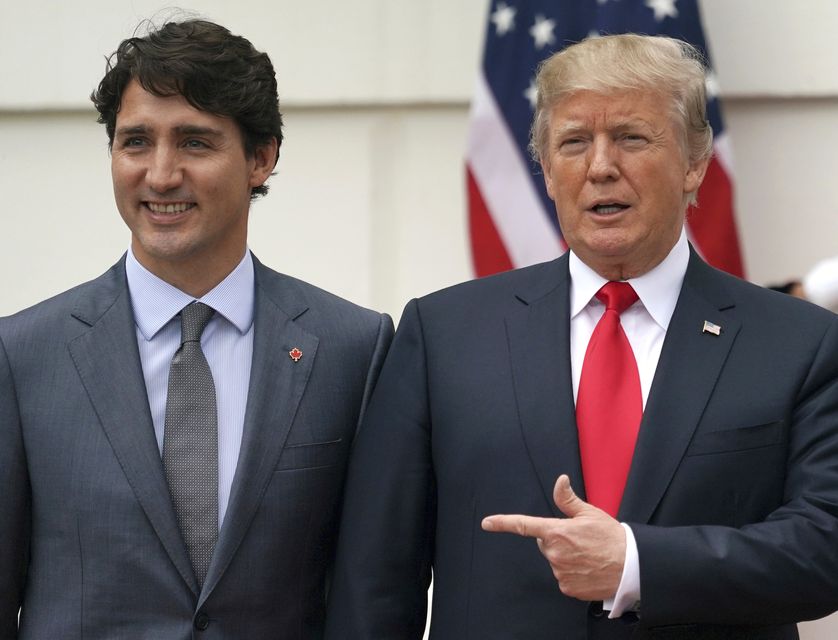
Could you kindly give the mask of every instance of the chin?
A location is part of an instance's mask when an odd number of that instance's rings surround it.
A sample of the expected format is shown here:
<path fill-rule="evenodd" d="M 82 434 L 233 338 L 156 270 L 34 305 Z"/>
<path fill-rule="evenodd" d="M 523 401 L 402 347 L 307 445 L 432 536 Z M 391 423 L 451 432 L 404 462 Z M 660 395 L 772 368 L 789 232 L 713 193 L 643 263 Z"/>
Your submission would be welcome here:
<path fill-rule="evenodd" d="M 605 257 L 617 257 L 624 256 L 631 252 L 632 246 L 631 240 L 623 230 L 617 229 L 609 229 L 598 232 L 586 243 L 593 254 Z"/>

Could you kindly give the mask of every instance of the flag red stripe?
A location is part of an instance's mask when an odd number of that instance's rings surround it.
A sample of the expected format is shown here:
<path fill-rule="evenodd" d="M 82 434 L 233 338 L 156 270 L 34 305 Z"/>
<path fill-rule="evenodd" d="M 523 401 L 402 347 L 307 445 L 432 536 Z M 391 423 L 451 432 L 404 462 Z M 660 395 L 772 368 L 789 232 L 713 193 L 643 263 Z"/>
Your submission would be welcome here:
<path fill-rule="evenodd" d="M 470 235 L 474 272 L 479 277 L 513 269 L 512 263 L 487 208 L 479 187 L 472 174 L 470 167 L 466 167 Z"/>
<path fill-rule="evenodd" d="M 733 210 L 733 192 L 731 180 L 717 159 L 713 157 L 708 168 L 704 181 L 698 193 L 698 207 L 690 207 L 687 219 L 691 233 L 702 255 L 711 265 L 740 277 L 744 277 L 744 271 Z"/>

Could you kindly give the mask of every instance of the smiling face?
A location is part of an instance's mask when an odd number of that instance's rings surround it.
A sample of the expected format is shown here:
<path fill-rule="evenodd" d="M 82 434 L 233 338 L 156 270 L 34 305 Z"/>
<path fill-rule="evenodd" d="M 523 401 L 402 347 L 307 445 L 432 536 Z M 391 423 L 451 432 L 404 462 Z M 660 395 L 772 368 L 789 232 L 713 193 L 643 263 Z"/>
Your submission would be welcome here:
<path fill-rule="evenodd" d="M 195 108 L 179 95 L 160 97 L 146 91 L 134 80 L 124 90 L 116 122 L 111 168 L 116 203 L 122 217 L 132 234 L 132 250 L 141 264 L 157 276 L 195 296 L 203 295 L 231 272 L 242 258 L 246 247 L 248 215 L 252 188 L 263 183 L 273 169 L 277 142 L 258 147 L 251 157 L 246 156 L 241 131 L 234 121 Z"/>
<path fill-rule="evenodd" d="M 582 261 L 608 280 L 622 280 L 642 275 L 661 262 L 678 240 L 684 220 L 689 194 L 697 190 L 706 170 L 708 160 L 690 163 L 686 157 L 684 134 L 674 118 L 669 97 L 653 91 L 629 90 L 605 94 L 582 90 L 560 100 L 550 111 L 548 141 L 541 160 L 548 193 L 555 203 L 562 232 L 567 244 Z"/>

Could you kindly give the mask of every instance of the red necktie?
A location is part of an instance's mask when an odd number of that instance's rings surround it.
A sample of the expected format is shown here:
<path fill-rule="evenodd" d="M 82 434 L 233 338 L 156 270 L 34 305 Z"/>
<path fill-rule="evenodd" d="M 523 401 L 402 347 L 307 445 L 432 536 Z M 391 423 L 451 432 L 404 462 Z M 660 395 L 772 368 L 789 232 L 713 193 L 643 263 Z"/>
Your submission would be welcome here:
<path fill-rule="evenodd" d="M 576 409 L 583 477 L 588 501 L 615 517 L 621 501 L 633 454 L 642 414 L 642 398 L 637 364 L 630 345 L 620 323 L 620 314 L 637 300 L 638 296 L 629 284 L 624 282 L 608 282 L 597 292 L 596 297 L 606 305 L 606 310 L 594 330 L 587 348 L 578 389 Z"/>

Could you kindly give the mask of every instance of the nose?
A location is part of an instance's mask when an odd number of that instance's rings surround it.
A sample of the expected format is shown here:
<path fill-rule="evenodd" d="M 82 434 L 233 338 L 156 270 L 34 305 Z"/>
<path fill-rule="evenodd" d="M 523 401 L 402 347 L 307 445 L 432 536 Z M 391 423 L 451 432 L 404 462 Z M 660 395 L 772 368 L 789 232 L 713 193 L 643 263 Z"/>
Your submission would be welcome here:
<path fill-rule="evenodd" d="M 183 174 L 176 150 L 168 148 L 163 145 L 158 145 L 150 155 L 146 175 L 146 182 L 150 189 L 157 193 L 165 193 L 180 186 L 183 179 Z"/>
<path fill-rule="evenodd" d="M 588 179 L 594 182 L 599 182 L 611 180 L 616 180 L 620 174 L 618 163 L 618 150 L 613 140 L 603 137 L 597 137 L 590 146 L 588 164 Z"/>

